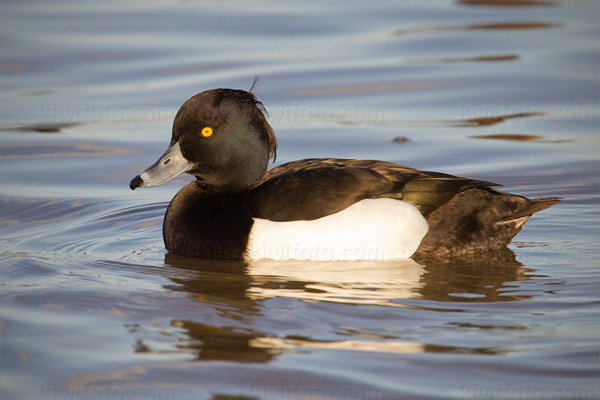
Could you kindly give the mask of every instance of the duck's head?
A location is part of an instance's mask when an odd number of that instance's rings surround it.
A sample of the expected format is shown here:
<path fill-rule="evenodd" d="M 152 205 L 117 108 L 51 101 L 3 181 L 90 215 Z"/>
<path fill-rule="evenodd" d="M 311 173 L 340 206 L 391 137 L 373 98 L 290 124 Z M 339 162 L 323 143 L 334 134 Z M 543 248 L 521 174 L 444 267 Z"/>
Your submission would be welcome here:
<path fill-rule="evenodd" d="M 231 89 L 213 89 L 197 94 L 185 102 L 176 115 L 173 126 L 172 136 L 168 150 L 151 166 L 142 173 L 131 180 L 130 188 L 159 186 L 178 175 L 185 172 L 195 176 L 204 190 L 217 193 L 232 193 L 244 191 L 257 185 L 264 176 L 270 158 L 275 156 L 277 144 L 273 131 L 266 119 L 264 106 L 251 92 Z"/>

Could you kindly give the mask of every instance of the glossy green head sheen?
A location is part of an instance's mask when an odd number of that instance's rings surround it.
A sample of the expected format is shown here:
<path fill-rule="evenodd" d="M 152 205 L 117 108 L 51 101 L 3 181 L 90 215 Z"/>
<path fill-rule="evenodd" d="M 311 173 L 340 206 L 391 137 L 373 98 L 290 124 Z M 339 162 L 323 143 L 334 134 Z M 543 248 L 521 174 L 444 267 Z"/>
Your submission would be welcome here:
<path fill-rule="evenodd" d="M 266 119 L 263 106 L 252 93 L 240 90 L 226 89 L 214 89 L 197 94 L 184 103 L 175 117 L 169 150 L 154 164 L 143 173 L 132 180 L 130 187 L 156 186 L 165 182 L 182 172 L 186 172 L 195 176 L 206 192 L 225 193 L 235 193 L 250 189 L 260 182 L 266 171 L 270 157 L 275 157 L 276 141 L 273 131 Z"/>

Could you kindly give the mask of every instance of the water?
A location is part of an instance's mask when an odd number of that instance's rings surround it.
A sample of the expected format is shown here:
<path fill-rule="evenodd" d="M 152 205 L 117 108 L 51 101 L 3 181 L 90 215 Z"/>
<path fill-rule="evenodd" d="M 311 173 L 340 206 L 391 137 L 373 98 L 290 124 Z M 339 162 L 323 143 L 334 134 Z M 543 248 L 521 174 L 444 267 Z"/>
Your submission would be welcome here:
<path fill-rule="evenodd" d="M 600 335 L 599 154 L 600 8 L 596 1 L 531 1 L 325 2 L 159 1 L 85 2 L 63 0 L 1 3 L 0 148 L 0 259 L 2 399 L 577 399 L 599 398 Z M 309 157 L 374 158 L 501 183 L 505 190 L 530 197 L 561 196 L 563 202 L 533 217 L 508 250 L 465 262 L 422 264 L 413 261 L 336 263 L 216 262 L 179 257 L 165 253 L 161 235 L 162 218 L 168 201 L 189 178 L 181 177 L 159 188 L 129 191 L 128 181 L 157 158 L 167 146 L 173 117 L 181 103 L 197 92 L 216 87 L 249 88 L 256 73 L 262 77 L 257 92 L 266 105 L 279 141 L 278 163 Z"/>

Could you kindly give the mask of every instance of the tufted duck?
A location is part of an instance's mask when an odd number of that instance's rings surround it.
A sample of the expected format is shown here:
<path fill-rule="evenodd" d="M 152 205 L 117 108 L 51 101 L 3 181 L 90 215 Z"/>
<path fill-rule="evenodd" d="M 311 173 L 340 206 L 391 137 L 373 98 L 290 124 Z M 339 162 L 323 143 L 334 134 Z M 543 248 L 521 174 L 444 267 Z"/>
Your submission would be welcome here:
<path fill-rule="evenodd" d="M 266 110 L 250 90 L 214 89 L 197 94 L 184 103 L 175 117 L 170 146 L 157 162 L 131 181 L 130 188 L 159 186 L 184 171 L 198 178 L 178 192 L 167 208 L 163 226 L 163 234 L 166 250 L 176 254 L 207 258 L 234 259 L 270 259 L 343 260 L 407 258 L 414 255 L 439 257 L 460 256 L 505 247 L 520 230 L 531 215 L 558 202 L 556 198 L 530 199 L 498 191 L 493 183 L 415 169 L 388 162 L 358 159 L 307 159 L 286 163 L 267 172 L 268 160 L 275 159 L 277 143 L 274 133 L 265 116 Z"/>

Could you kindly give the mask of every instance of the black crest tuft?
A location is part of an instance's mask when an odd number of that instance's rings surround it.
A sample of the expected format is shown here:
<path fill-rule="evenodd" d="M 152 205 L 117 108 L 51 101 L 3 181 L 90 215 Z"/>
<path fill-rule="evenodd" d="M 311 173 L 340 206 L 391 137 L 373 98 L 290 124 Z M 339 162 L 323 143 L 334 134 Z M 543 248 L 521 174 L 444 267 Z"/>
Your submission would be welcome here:
<path fill-rule="evenodd" d="M 251 101 L 260 111 L 262 115 L 261 121 L 264 126 L 264 130 L 267 134 L 267 138 L 269 146 L 269 157 L 272 157 L 274 162 L 276 158 L 277 141 L 273 129 L 267 121 L 269 114 L 266 108 L 262 102 L 258 100 L 256 96 L 252 91 L 257 85 L 260 79 L 260 78 L 257 74 L 254 79 L 253 83 L 247 93 L 250 97 Z"/>

